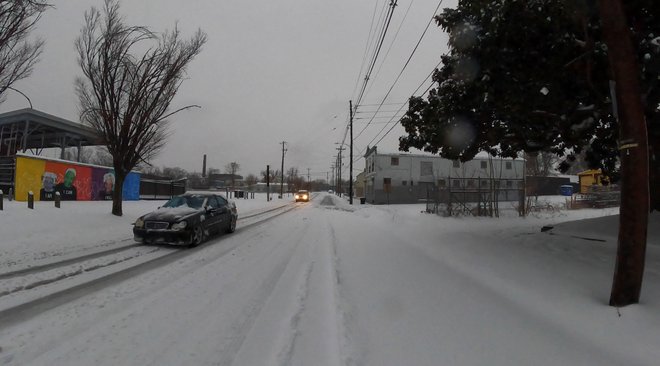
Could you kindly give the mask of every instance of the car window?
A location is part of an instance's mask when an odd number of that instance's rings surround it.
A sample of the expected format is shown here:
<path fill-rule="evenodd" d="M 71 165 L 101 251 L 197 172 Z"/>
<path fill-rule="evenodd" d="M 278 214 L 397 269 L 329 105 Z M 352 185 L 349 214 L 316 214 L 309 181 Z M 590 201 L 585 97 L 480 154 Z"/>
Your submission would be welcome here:
<path fill-rule="evenodd" d="M 177 196 L 179 197 L 174 197 L 164 204 L 163 207 L 167 207 L 170 208 L 186 206 L 193 208 L 201 208 L 205 198 L 198 196 Z"/>
<path fill-rule="evenodd" d="M 216 196 L 216 198 L 218 202 L 220 207 L 225 206 L 229 203 L 228 202 L 225 198 L 220 196 Z"/>
<path fill-rule="evenodd" d="M 208 207 L 213 208 L 219 208 L 220 206 L 219 202 L 216 199 L 216 197 L 212 196 L 208 198 Z"/>

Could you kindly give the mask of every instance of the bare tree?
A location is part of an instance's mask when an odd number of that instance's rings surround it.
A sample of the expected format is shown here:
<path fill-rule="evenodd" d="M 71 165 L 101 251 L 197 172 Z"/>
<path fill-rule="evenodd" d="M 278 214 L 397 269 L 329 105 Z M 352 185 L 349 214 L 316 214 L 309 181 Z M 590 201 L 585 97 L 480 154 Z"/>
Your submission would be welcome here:
<path fill-rule="evenodd" d="M 225 167 L 225 172 L 232 175 L 231 176 L 232 188 L 235 188 L 235 178 L 236 174 L 240 169 L 240 164 L 236 162 L 230 162 L 232 163 L 228 163 Z"/>
<path fill-rule="evenodd" d="M 559 160 L 558 156 L 550 152 L 541 151 L 543 152 L 527 153 L 525 154 L 526 162 L 526 174 L 533 176 L 549 176 L 552 171 L 556 169 L 555 167 L 559 164 Z"/>
<path fill-rule="evenodd" d="M 253 174 L 248 174 L 245 179 L 245 182 L 248 187 L 248 188 L 252 188 L 258 181 L 257 176 Z"/>
<path fill-rule="evenodd" d="M 266 183 L 267 179 L 272 183 L 276 182 L 279 179 L 280 175 L 280 171 L 278 170 L 271 170 L 270 173 L 270 177 L 268 177 L 266 170 L 262 170 L 260 173 L 261 178 L 261 182 Z"/>
<path fill-rule="evenodd" d="M 206 34 L 199 29 L 190 40 L 182 40 L 179 28 L 160 34 L 155 33 L 144 27 L 127 25 L 120 14 L 118 0 L 105 0 L 103 11 L 93 8 L 85 13 L 85 23 L 75 43 L 78 54 L 78 61 L 84 76 L 76 79 L 76 91 L 79 97 L 81 121 L 95 128 L 102 137 L 113 159 L 117 187 L 122 187 L 126 176 L 138 163 L 150 161 L 164 145 L 168 134 L 166 119 L 176 113 L 194 106 L 188 106 L 169 112 L 170 104 L 183 80 L 188 65 L 200 52 L 207 38 Z M 113 191 L 112 214 L 122 216 L 122 188 Z M 145 51 L 140 55 L 136 55 L 136 49 Z"/>
<path fill-rule="evenodd" d="M 43 13 L 50 5 L 44 1 L 36 0 L 0 0 L 0 104 L 4 99 L 4 92 L 8 89 L 13 89 L 12 86 L 16 81 L 29 77 L 43 49 L 44 42 L 41 38 L 33 41 L 28 40 L 29 34 Z"/>

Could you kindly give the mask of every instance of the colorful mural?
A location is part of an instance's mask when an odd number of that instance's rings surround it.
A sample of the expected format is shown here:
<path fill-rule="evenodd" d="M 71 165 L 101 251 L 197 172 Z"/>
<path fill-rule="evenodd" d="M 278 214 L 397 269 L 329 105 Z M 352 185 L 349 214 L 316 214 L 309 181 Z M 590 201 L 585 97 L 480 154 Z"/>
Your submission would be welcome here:
<path fill-rule="evenodd" d="M 22 156 L 16 156 L 16 176 L 15 183 L 17 200 L 27 200 L 28 192 L 33 191 L 35 200 L 48 201 L 54 200 L 56 192 L 60 193 L 61 200 L 112 200 L 112 195 L 115 188 L 115 176 L 112 168 L 80 164 L 56 160 L 51 160 L 38 157 Z M 138 173 L 130 172 L 123 183 L 123 200 L 139 200 L 140 177 Z"/>

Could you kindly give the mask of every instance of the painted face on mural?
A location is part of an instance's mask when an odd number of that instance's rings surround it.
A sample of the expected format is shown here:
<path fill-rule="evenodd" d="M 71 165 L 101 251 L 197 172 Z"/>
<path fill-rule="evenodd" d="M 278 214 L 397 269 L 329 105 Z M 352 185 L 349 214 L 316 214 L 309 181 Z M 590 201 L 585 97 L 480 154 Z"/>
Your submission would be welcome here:
<path fill-rule="evenodd" d="M 55 178 L 56 176 L 52 173 L 48 172 L 44 173 L 44 174 L 42 178 L 42 187 L 45 192 L 50 192 L 54 191 L 55 183 Z"/>
<path fill-rule="evenodd" d="M 76 176 L 76 172 L 73 168 L 69 168 L 65 173 L 63 181 L 65 187 L 69 188 L 73 186 L 73 180 L 74 182 Z"/>
<path fill-rule="evenodd" d="M 104 175 L 103 179 L 105 192 L 112 192 L 114 187 L 114 182 L 115 178 L 113 173 L 108 173 Z"/>

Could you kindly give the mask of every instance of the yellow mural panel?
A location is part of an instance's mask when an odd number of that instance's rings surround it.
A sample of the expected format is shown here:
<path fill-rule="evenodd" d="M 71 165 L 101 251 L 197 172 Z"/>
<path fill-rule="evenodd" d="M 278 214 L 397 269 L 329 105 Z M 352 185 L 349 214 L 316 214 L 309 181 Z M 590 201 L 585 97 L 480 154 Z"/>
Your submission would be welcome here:
<path fill-rule="evenodd" d="M 19 201 L 26 201 L 29 191 L 33 191 L 35 202 L 41 198 L 39 193 L 42 186 L 42 178 L 45 168 L 45 161 L 43 160 L 26 158 L 26 157 L 17 156 L 16 161 L 16 176 L 15 185 L 16 189 L 15 198 Z"/>

